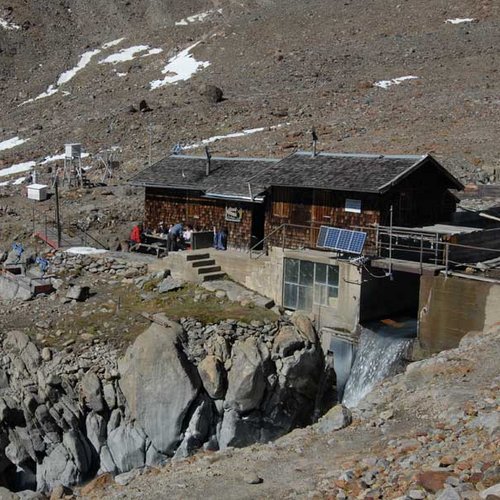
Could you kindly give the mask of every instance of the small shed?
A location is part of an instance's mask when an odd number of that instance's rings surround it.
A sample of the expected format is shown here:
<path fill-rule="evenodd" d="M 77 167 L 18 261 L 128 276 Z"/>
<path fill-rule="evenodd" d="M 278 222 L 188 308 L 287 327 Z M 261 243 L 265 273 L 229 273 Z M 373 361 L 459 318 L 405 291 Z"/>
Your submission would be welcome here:
<path fill-rule="evenodd" d="M 38 201 L 43 201 L 47 199 L 47 194 L 48 186 L 43 184 L 32 184 L 27 186 L 27 195 L 28 199 L 30 199 Z"/>

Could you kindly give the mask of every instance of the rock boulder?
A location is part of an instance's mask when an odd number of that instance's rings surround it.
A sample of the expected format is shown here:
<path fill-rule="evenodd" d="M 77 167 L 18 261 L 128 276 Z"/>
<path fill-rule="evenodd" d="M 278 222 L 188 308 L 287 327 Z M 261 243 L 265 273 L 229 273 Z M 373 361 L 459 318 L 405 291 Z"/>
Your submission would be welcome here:
<path fill-rule="evenodd" d="M 119 385 L 127 401 L 131 416 L 142 427 L 157 450 L 161 453 L 172 454 L 182 437 L 182 428 L 185 417 L 197 395 L 201 383 L 195 367 L 189 363 L 181 347 L 180 342 L 183 331 L 181 326 L 161 317 L 161 324 L 153 323 L 128 349 L 124 357 L 118 362 L 120 375 Z M 161 326 L 166 323 L 170 326 Z"/>

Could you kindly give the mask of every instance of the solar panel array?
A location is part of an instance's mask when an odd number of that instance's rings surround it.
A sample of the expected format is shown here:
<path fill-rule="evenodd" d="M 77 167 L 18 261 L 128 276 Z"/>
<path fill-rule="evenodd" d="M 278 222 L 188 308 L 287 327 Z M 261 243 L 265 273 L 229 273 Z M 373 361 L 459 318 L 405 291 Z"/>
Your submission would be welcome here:
<path fill-rule="evenodd" d="M 355 254 L 359 254 L 362 252 L 366 238 L 366 233 L 358 231 L 355 231 L 326 226 L 321 226 L 320 229 L 317 242 L 317 247 Z"/>

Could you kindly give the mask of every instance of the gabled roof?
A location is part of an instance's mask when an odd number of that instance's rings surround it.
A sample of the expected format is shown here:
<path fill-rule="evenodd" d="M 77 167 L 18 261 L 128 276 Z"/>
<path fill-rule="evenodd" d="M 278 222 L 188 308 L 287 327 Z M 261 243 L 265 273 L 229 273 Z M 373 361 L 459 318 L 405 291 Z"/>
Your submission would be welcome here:
<path fill-rule="evenodd" d="M 197 156 L 172 155 L 143 170 L 129 180 L 131 184 L 138 186 L 193 190 L 200 191 L 210 197 L 222 197 L 244 199 L 249 199 L 263 193 L 267 187 L 258 181 L 251 180 L 278 161 L 274 159 L 258 158 L 230 158 L 212 157 L 210 164 L 210 174 L 206 175 L 207 161 L 205 157 Z"/>
<path fill-rule="evenodd" d="M 430 155 L 386 155 L 321 153 L 315 156 L 308 152 L 297 152 L 281 160 L 261 158 L 230 158 L 212 157 L 209 176 L 206 172 L 207 161 L 205 157 L 197 156 L 172 155 L 145 169 L 130 179 L 130 183 L 137 186 L 165 188 L 198 191 L 208 197 L 231 198 L 255 201 L 263 201 L 261 195 L 272 186 L 315 188 L 329 190 L 374 193 L 383 194 L 422 166 L 430 166 L 438 171 L 447 182 L 447 188 L 461 190 L 464 186 Z"/>
<path fill-rule="evenodd" d="M 448 181 L 448 188 L 463 189 L 463 185 L 456 179 L 430 155 L 386 155 L 321 153 L 315 156 L 308 152 L 297 152 L 282 160 L 263 172 L 256 180 L 267 186 L 301 187 L 334 190 L 375 193 L 384 193 L 419 168 L 426 164 L 432 164 Z"/>

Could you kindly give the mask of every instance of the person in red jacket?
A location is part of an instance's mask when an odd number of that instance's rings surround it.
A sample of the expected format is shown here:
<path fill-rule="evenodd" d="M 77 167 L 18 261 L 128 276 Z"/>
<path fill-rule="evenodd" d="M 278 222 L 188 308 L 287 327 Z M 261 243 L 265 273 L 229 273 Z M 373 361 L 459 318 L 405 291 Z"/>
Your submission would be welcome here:
<path fill-rule="evenodd" d="M 142 224 L 137 224 L 139 225 L 134 226 L 130 234 L 130 241 L 131 245 L 141 243 L 142 239 Z"/>

